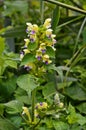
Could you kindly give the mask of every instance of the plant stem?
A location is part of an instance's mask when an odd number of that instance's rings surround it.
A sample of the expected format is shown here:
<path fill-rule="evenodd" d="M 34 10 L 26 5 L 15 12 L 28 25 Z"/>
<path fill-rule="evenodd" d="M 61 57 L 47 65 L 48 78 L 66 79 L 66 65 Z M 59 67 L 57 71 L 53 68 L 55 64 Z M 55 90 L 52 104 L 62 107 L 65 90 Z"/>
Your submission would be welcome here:
<path fill-rule="evenodd" d="M 53 4 L 55 4 L 65 8 L 67 8 L 74 11 L 84 14 L 86 14 L 86 11 L 72 6 L 67 4 L 64 4 L 64 3 L 53 0 L 45 0 L 43 1 L 49 2 Z"/>
<path fill-rule="evenodd" d="M 32 92 L 32 122 L 34 122 L 34 115 L 35 103 L 35 98 L 36 92 L 35 88 Z"/>
<path fill-rule="evenodd" d="M 41 20 L 41 24 L 43 24 L 44 16 L 44 1 L 42 0 L 40 0 L 40 12 Z"/>

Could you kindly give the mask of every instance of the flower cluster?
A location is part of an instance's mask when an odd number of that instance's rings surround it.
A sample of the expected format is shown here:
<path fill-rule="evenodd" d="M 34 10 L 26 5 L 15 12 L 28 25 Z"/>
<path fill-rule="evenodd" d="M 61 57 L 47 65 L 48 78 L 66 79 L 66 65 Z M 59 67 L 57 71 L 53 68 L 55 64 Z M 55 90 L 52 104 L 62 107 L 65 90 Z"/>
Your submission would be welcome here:
<path fill-rule="evenodd" d="M 39 62 L 42 63 L 41 68 L 43 64 L 49 65 L 48 64 L 52 63 L 52 59 L 50 55 L 49 49 L 50 47 L 53 52 L 55 51 L 54 44 L 56 43 L 55 36 L 52 32 L 54 31 L 51 28 L 51 20 L 50 18 L 46 19 L 43 25 L 39 26 L 35 24 L 29 23 L 27 23 L 27 30 L 26 28 L 27 37 L 28 38 L 24 39 L 25 43 L 23 47 L 22 52 L 20 54 L 20 59 L 22 60 L 25 55 L 28 54 L 33 54 L 36 60 L 35 60 L 34 64 L 39 63 Z M 32 69 L 33 66 L 31 66 L 32 62 L 29 66 L 29 64 L 28 62 L 25 66 L 26 69 L 26 66 L 28 70 Z"/>
<path fill-rule="evenodd" d="M 37 103 L 35 107 L 35 116 L 36 118 L 40 118 L 41 114 L 41 112 L 43 112 L 47 110 L 48 108 L 48 104 L 45 102 L 39 102 L 41 103 Z"/>
<path fill-rule="evenodd" d="M 39 110 L 46 110 L 48 108 L 48 104 L 45 102 L 39 102 L 41 103 L 37 103 L 35 108 Z"/>

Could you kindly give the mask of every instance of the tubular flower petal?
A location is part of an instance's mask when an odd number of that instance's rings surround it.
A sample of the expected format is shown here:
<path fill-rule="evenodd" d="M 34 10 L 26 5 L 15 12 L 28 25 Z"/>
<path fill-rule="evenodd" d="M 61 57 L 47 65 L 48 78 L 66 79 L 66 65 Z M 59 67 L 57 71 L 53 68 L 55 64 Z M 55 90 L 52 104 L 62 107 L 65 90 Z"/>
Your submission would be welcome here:
<path fill-rule="evenodd" d="M 35 69 L 35 67 L 34 62 L 33 64 L 32 62 L 28 64 L 23 67 L 28 71 L 32 70 L 30 69 Z"/>
<path fill-rule="evenodd" d="M 51 18 L 47 18 L 49 19 L 46 19 L 43 26 L 46 28 L 50 28 L 51 26 Z"/>
<path fill-rule="evenodd" d="M 23 50 L 24 52 L 24 54 L 30 53 L 30 52 L 27 48 Z"/>
<path fill-rule="evenodd" d="M 21 51 L 20 54 L 20 60 L 22 60 L 24 56 L 24 51 Z"/>
<path fill-rule="evenodd" d="M 27 47 L 30 41 L 29 39 L 24 39 L 25 43 L 26 48 Z"/>
<path fill-rule="evenodd" d="M 38 25 L 34 24 L 32 28 L 33 31 L 38 32 Z"/>
<path fill-rule="evenodd" d="M 33 25 L 30 23 L 26 23 L 27 27 L 26 32 L 30 32 L 32 29 Z"/>
<path fill-rule="evenodd" d="M 39 60 L 41 60 L 42 56 L 42 51 L 41 50 L 37 50 L 36 53 L 36 58 Z"/>
<path fill-rule="evenodd" d="M 46 51 L 46 44 L 45 43 L 41 43 L 40 46 L 40 48 L 38 48 L 42 51 L 43 55 Z"/>
<path fill-rule="evenodd" d="M 52 36 L 52 29 L 47 29 L 46 32 L 46 36 L 49 38 L 53 37 Z"/>
<path fill-rule="evenodd" d="M 27 107 L 22 107 L 23 111 L 22 115 L 23 114 L 26 114 L 26 116 L 29 112 Z"/>
<path fill-rule="evenodd" d="M 46 53 L 43 57 L 43 61 L 45 64 L 49 64 L 53 62 L 50 60 L 49 61 L 49 57 Z"/>
<path fill-rule="evenodd" d="M 32 42 L 32 43 L 36 41 L 36 35 L 34 34 L 33 36 L 31 33 L 30 38 L 30 42 Z"/>
<path fill-rule="evenodd" d="M 38 118 L 40 117 L 38 112 L 37 111 L 36 109 L 34 112 L 35 117 Z"/>

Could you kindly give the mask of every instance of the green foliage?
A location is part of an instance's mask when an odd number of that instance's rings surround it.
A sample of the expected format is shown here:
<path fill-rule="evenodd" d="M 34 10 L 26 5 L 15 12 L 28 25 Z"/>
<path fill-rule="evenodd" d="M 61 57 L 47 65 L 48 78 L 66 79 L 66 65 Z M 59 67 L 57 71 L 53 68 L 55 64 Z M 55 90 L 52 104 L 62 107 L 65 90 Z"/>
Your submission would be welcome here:
<path fill-rule="evenodd" d="M 33 75 L 25 74 L 27 75 L 22 75 L 17 79 L 17 83 L 19 87 L 23 89 L 29 94 L 32 92 L 30 91 L 33 91 L 38 85 L 36 79 Z"/>
<path fill-rule="evenodd" d="M 86 68 L 86 26 L 85 28 L 86 20 L 85 15 L 86 4 L 85 0 L 65 0 L 35 0 L 31 1 L 11 0 L 0 1 L 0 130 L 33 130 L 81 130 L 86 130 Z M 34 32 L 32 33 L 30 29 L 27 34 L 27 39 L 31 40 L 31 36 L 35 31 L 37 31 L 33 38 L 34 41 L 36 37 L 37 38 L 35 42 L 29 42 L 28 47 L 24 46 L 26 35 L 25 30 L 27 29 L 25 24 L 29 22 L 32 23 L 32 26 L 37 23 L 38 27 L 32 30 Z M 56 42 L 55 47 L 52 43 L 53 36 L 49 39 L 50 35 L 48 33 L 52 34 L 52 31 L 46 32 L 47 26 L 44 29 L 44 25 L 38 26 L 41 24 L 43 24 L 45 19 L 52 17 L 52 28 L 51 28 L 56 35 L 54 43 Z M 11 39 L 14 40 L 15 46 L 15 52 L 9 52 L 6 43 L 7 39 Z M 5 20 L 9 17 L 12 22 L 10 26 L 6 27 L 4 26 L 10 22 Z M 24 54 L 22 59 L 19 58 L 20 49 L 21 47 Z M 36 52 L 38 50 L 45 51 L 44 54 Z M 42 60 L 37 60 L 38 56 L 42 56 Z M 27 49 L 29 51 L 27 54 Z M 48 59 L 46 63 L 47 57 Z"/>
<path fill-rule="evenodd" d="M 18 130 L 18 128 L 17 127 L 13 125 L 11 121 L 6 119 L 0 118 L 0 130 L 4 130 L 5 129 L 10 130 L 8 129 L 14 130 Z"/>
<path fill-rule="evenodd" d="M 23 59 L 21 63 L 21 66 L 26 64 L 31 63 L 35 61 L 36 61 L 35 55 L 31 54 L 26 54 Z"/>
<path fill-rule="evenodd" d="M 53 12 L 52 24 L 52 28 L 54 32 L 55 32 L 57 25 L 59 21 L 60 15 L 60 11 L 59 6 L 56 6 Z"/>

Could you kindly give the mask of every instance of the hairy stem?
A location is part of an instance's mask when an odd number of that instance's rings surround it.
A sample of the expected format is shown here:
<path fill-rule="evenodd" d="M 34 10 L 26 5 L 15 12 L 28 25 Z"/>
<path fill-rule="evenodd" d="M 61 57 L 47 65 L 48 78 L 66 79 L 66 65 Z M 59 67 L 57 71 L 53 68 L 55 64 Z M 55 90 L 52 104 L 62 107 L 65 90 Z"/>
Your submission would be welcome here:
<path fill-rule="evenodd" d="M 34 115 L 35 103 L 35 98 L 36 92 L 35 88 L 32 92 L 32 122 L 34 122 Z"/>

